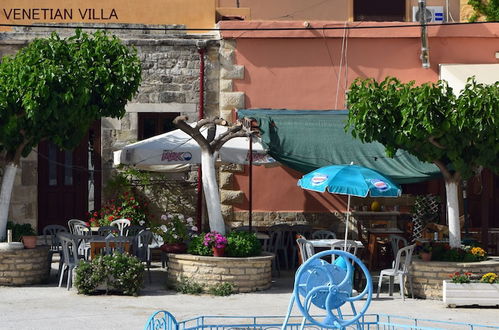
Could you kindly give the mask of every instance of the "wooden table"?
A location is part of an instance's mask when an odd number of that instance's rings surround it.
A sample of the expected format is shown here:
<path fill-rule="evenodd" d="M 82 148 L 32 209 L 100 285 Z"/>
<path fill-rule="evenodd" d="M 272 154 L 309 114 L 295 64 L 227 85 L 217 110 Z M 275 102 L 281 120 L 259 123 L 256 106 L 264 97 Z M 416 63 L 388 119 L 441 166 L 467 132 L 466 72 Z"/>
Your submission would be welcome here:
<path fill-rule="evenodd" d="M 97 255 L 102 253 L 106 246 L 106 241 L 104 237 L 93 237 L 90 241 L 90 259 L 92 259 Z M 130 241 L 126 241 L 124 247 L 126 252 L 130 253 L 131 243 Z M 115 246 L 115 242 L 111 241 L 109 243 L 110 247 L 114 248 Z"/>
<path fill-rule="evenodd" d="M 379 257 L 377 252 L 378 244 L 377 239 L 380 237 L 387 237 L 394 234 L 399 235 L 404 234 L 404 232 L 397 228 L 373 228 L 368 230 L 367 264 L 367 267 L 371 270 L 374 265 L 378 265 Z"/>

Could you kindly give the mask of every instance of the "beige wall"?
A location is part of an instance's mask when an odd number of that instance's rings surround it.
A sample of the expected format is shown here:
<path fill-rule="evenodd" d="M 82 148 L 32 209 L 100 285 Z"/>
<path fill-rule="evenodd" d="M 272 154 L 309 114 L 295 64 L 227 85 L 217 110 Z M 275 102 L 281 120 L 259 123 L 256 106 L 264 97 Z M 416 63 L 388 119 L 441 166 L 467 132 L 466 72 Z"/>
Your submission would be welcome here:
<path fill-rule="evenodd" d="M 125 0 L 108 0 L 104 1 L 92 0 L 2 0 L 0 6 L 0 22 L 3 24 L 7 23 L 18 24 L 55 23 L 125 23 L 171 25 L 178 24 L 193 28 L 212 28 L 215 23 L 215 0 L 147 0 L 143 1 Z"/>

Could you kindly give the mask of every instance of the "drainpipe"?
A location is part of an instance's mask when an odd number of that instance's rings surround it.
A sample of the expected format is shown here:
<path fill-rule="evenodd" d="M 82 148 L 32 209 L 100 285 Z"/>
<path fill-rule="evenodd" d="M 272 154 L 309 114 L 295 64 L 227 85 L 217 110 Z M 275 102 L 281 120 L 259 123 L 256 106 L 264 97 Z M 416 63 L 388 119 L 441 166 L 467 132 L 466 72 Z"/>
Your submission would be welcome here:
<path fill-rule="evenodd" d="M 428 38 L 427 34 L 426 7 L 426 0 L 419 0 L 418 7 L 420 14 L 419 20 L 421 25 L 421 53 L 422 67 L 426 69 L 430 68 L 429 55 Z"/>
<path fill-rule="evenodd" d="M 198 120 L 204 119 L 204 78 L 205 64 L 204 60 L 206 49 L 204 45 L 202 46 L 198 46 L 198 50 L 200 61 L 199 84 L 199 103 Z M 196 225 L 200 233 L 202 230 L 202 223 L 203 203 L 202 178 L 201 166 L 198 167 L 197 200 L 197 212 Z"/>

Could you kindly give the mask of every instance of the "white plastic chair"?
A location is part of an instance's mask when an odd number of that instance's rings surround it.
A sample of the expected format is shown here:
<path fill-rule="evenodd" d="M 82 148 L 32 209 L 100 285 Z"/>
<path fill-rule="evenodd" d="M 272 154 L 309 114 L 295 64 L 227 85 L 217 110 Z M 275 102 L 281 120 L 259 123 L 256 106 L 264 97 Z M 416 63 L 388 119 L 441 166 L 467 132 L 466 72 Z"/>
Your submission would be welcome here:
<path fill-rule="evenodd" d="M 72 234 L 64 232 L 58 232 L 57 236 L 61 243 L 62 247 L 62 252 L 63 264 L 62 269 L 60 273 L 59 283 L 59 287 L 61 287 L 65 271 L 68 270 L 67 283 L 67 289 L 69 290 L 72 285 L 72 281 L 73 269 L 77 267 L 81 257 L 78 253 L 78 243 L 74 238 Z"/>
<path fill-rule="evenodd" d="M 355 241 L 351 240 L 347 240 L 346 245 L 346 250 L 345 247 L 345 242 L 346 241 L 342 240 L 331 244 L 331 249 L 334 250 L 342 250 L 350 253 L 355 256 L 356 256 L 356 254 L 358 249 L 358 245 Z M 335 258 L 335 255 L 332 255 L 333 258 Z"/>
<path fill-rule="evenodd" d="M 390 235 L 389 237 L 391 244 L 393 255 L 395 257 L 401 247 L 405 247 L 408 246 L 408 242 L 404 237 L 397 235 Z"/>
<path fill-rule="evenodd" d="M 414 299 L 412 279 L 409 275 L 409 267 L 412 260 L 412 256 L 415 245 L 410 245 L 403 248 L 399 249 L 395 261 L 394 267 L 390 269 L 385 269 L 381 270 L 379 277 L 377 292 L 376 298 L 378 299 L 382 284 L 383 276 L 389 276 L 389 295 L 392 296 L 393 294 L 394 279 L 396 275 L 399 281 L 400 291 L 401 296 L 405 301 L 404 288 L 404 281 L 407 276 L 409 284 L 412 298 Z"/>
<path fill-rule="evenodd" d="M 335 239 L 337 238 L 335 233 L 331 231 L 325 230 L 317 230 L 312 233 L 312 238 L 315 239 Z"/>
<path fill-rule="evenodd" d="M 86 223 L 84 221 L 77 219 L 71 219 L 67 222 L 68 224 L 69 232 L 74 235 L 76 234 L 75 232 L 75 228 L 74 228 L 76 224 L 77 224 L 81 225 L 86 226 Z"/>
<path fill-rule="evenodd" d="M 130 220 L 122 218 L 123 219 L 118 219 L 111 222 L 110 225 L 113 226 L 117 226 L 120 232 L 120 236 L 124 236 L 125 232 L 125 228 L 130 226 L 131 223 Z"/>
<path fill-rule="evenodd" d="M 295 241 L 297 242 L 302 261 L 302 263 L 306 262 L 309 258 L 315 254 L 315 250 L 314 247 L 311 242 L 310 242 L 303 238 L 299 238 Z"/>

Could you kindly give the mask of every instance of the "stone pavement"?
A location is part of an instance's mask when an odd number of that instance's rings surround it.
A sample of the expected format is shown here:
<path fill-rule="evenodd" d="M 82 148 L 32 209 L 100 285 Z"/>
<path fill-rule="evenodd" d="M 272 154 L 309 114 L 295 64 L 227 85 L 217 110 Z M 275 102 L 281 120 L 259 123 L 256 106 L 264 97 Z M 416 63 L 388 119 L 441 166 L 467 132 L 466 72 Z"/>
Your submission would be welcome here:
<path fill-rule="evenodd" d="M 256 293 L 238 294 L 227 297 L 216 297 L 208 295 L 195 296 L 179 294 L 165 288 L 166 272 L 156 263 L 153 271 L 153 283 L 149 284 L 146 276 L 145 287 L 139 297 L 134 297 L 111 295 L 107 296 L 103 295 L 89 296 L 78 295 L 74 289 L 69 291 L 64 288 L 57 288 L 56 266 L 55 262 L 52 266 L 52 275 L 50 284 L 24 287 L 0 287 L 0 329 L 121 329 L 142 329 L 147 319 L 154 311 L 162 309 L 168 310 L 179 320 L 200 315 L 284 315 L 292 292 L 292 272 L 282 273 L 280 278 L 276 278 L 271 289 Z M 410 299 L 403 301 L 397 291 L 393 298 L 383 293 L 379 300 L 373 300 L 368 313 L 383 313 L 421 318 L 495 325 L 499 325 L 499 308 L 446 308 L 441 301 Z"/>

